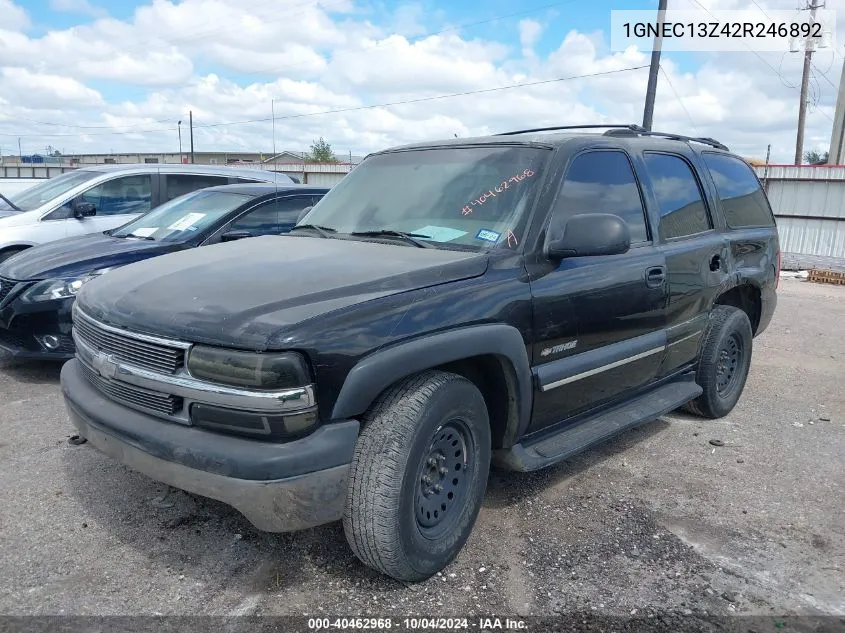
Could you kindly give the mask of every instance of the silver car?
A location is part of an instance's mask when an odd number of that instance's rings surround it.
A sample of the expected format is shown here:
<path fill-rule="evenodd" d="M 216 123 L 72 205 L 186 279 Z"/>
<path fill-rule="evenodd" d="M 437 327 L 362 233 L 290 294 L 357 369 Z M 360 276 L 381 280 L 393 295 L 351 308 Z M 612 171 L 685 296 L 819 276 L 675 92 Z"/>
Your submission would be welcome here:
<path fill-rule="evenodd" d="M 294 182 L 289 176 L 268 171 L 198 165 L 129 164 L 125 165 L 100 165 L 81 168 L 44 181 L 23 191 L 0 200 L 0 261 L 30 246 L 64 238 L 116 228 L 159 205 L 174 198 L 198 189 L 225 184 L 275 182 L 288 185 Z"/>

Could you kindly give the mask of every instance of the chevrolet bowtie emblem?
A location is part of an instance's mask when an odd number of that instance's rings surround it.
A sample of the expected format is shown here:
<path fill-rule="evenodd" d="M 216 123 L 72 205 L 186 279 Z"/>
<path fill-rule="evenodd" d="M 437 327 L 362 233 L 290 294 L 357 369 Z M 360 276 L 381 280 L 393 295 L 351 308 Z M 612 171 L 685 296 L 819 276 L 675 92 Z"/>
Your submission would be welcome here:
<path fill-rule="evenodd" d="M 116 375 L 118 364 L 111 355 L 101 352 L 97 352 L 93 355 L 92 362 L 94 367 L 100 375 L 106 378 L 112 378 Z"/>

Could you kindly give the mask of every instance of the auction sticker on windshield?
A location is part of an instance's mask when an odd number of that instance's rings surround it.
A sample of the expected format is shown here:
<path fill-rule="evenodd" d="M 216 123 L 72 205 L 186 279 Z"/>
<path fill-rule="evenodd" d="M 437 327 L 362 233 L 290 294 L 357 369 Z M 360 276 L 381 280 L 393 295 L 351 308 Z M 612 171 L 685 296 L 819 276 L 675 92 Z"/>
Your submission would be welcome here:
<path fill-rule="evenodd" d="M 434 226 L 429 225 L 411 232 L 415 234 L 426 235 L 430 239 L 437 242 L 445 242 L 453 240 L 463 236 L 468 232 L 446 227 Z"/>
<path fill-rule="evenodd" d="M 194 212 L 185 215 L 180 219 L 168 226 L 168 229 L 176 231 L 180 231 L 185 230 L 192 226 L 203 218 L 207 214 Z"/>
<path fill-rule="evenodd" d="M 133 230 L 131 234 L 138 237 L 148 237 L 153 235 L 158 229 L 157 227 L 144 227 L 138 228 Z"/>

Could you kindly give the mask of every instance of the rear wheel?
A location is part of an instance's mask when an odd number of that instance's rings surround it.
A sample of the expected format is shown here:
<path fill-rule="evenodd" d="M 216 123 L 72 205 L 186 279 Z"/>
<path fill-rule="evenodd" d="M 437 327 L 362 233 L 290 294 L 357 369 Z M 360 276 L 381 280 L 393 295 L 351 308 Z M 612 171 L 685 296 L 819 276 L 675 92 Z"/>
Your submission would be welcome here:
<path fill-rule="evenodd" d="M 745 312 L 735 307 L 718 305 L 714 307 L 703 344 L 696 372 L 696 380 L 703 389 L 703 393 L 685 407 L 690 411 L 708 418 L 717 418 L 725 416 L 733 409 L 740 397 L 745 385 L 750 365 L 752 353 L 752 332 L 749 320 Z"/>
<path fill-rule="evenodd" d="M 382 395 L 365 417 L 353 460 L 343 524 L 347 539 L 356 556 L 369 566 L 402 581 L 421 581 L 445 567 L 461 549 L 470 534 L 480 508 L 489 472 L 491 445 L 489 421 L 484 399 L 475 385 L 461 376 L 441 371 L 428 371 L 398 383 Z"/>

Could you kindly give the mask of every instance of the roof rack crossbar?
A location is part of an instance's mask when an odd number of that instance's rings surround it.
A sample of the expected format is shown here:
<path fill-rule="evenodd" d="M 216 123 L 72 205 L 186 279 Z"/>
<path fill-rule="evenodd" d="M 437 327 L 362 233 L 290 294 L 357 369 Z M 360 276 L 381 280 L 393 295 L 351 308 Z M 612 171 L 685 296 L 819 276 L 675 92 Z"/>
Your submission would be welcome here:
<path fill-rule="evenodd" d="M 728 147 L 716 140 L 708 137 L 691 137 L 673 133 L 647 131 L 641 128 L 639 130 L 627 129 L 618 129 L 608 130 L 604 135 L 613 136 L 626 136 L 628 135 L 651 136 L 686 142 L 694 142 L 708 145 L 721 150 L 729 151 Z"/>
<path fill-rule="evenodd" d="M 632 132 L 639 131 L 646 131 L 641 126 L 634 124 L 586 124 L 582 125 L 576 125 L 556 126 L 528 129 L 505 132 L 496 134 L 495 136 L 506 136 L 523 134 L 528 133 L 563 130 L 589 129 L 610 128 L 619 128 L 626 129 Z"/>

